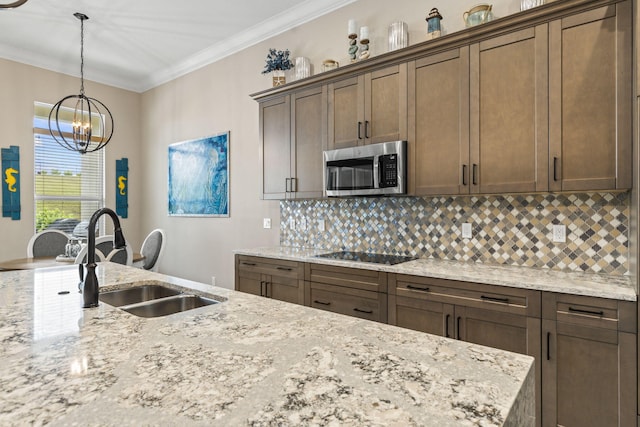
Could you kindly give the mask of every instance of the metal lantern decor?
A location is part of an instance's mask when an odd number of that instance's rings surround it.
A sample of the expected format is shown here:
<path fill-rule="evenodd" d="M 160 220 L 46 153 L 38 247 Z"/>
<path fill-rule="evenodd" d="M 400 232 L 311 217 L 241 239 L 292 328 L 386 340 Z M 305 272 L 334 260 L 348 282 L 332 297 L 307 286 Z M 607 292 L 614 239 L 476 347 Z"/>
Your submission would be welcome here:
<path fill-rule="evenodd" d="M 68 95 L 54 105 L 49 115 L 49 130 L 55 141 L 63 147 L 83 154 L 99 150 L 108 144 L 113 134 L 114 124 L 112 115 L 108 108 L 99 100 L 86 96 L 84 90 L 84 22 L 88 17 L 81 13 L 74 13 L 75 17 L 81 21 L 81 47 L 80 56 L 81 60 L 80 71 L 81 80 L 80 91 L 79 95 Z M 68 125 L 70 118 L 72 123 L 71 130 Z"/>

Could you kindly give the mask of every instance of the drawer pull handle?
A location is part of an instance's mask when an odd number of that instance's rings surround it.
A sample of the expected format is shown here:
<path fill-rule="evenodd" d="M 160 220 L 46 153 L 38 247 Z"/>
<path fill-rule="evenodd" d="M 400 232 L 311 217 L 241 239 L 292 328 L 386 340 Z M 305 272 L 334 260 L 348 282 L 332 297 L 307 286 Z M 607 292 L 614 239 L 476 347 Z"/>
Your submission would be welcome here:
<path fill-rule="evenodd" d="M 244 265 L 249 266 L 253 266 L 257 265 L 255 263 L 243 262 L 241 263 Z"/>
<path fill-rule="evenodd" d="M 266 282 L 265 281 L 261 281 L 260 284 L 260 296 L 265 296 L 266 298 L 266 289 L 265 291 L 266 286 Z"/>
<path fill-rule="evenodd" d="M 357 308 L 352 309 L 357 312 L 369 314 L 372 314 L 373 312 L 373 310 L 365 310 Z"/>
<path fill-rule="evenodd" d="M 330 302 L 328 302 L 317 300 L 312 301 L 317 304 L 328 306 L 332 303 Z"/>
<path fill-rule="evenodd" d="M 472 166 L 472 185 L 478 185 L 477 182 L 477 173 L 478 165 L 474 163 Z"/>
<path fill-rule="evenodd" d="M 429 287 L 422 287 L 411 285 L 406 285 L 407 289 L 421 291 L 425 292 L 429 292 L 430 291 Z"/>
<path fill-rule="evenodd" d="M 497 302 L 507 304 L 509 303 L 509 299 L 508 298 L 504 298 L 494 297 L 482 295 L 481 298 L 481 299 L 486 301 Z"/>
<path fill-rule="evenodd" d="M 600 317 L 604 316 L 604 311 L 593 311 L 589 310 L 577 309 L 569 306 L 568 311 L 574 313 L 591 315 L 600 316 Z"/>
<path fill-rule="evenodd" d="M 278 270 L 287 271 L 292 271 L 292 268 L 286 267 L 278 267 L 280 266 L 276 267 Z"/>
<path fill-rule="evenodd" d="M 467 177 L 467 170 L 466 172 L 467 166 L 468 165 L 464 164 L 462 166 L 462 184 L 463 186 L 467 186 L 467 180 L 466 175 Z"/>
<path fill-rule="evenodd" d="M 456 321 L 456 331 L 457 339 L 459 340 L 461 339 L 460 332 L 461 317 L 459 316 Z"/>

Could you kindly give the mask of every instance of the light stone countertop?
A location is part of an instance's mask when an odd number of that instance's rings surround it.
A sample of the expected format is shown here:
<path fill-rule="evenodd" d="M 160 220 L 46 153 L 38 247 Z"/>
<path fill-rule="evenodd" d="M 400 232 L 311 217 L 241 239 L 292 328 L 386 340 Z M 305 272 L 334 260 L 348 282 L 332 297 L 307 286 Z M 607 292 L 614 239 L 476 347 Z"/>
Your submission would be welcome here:
<path fill-rule="evenodd" d="M 160 281 L 226 302 L 163 317 L 144 319 L 102 303 L 97 308 L 81 309 L 77 266 L 0 273 L 0 425 L 173 425 L 190 426 L 213 425 L 403 425 L 446 426 L 483 425 L 532 426 L 534 409 L 534 365 L 531 357 L 268 299 L 110 263 L 100 263 L 97 271 L 102 290 L 134 286 L 140 282 Z"/>
<path fill-rule="evenodd" d="M 577 272 L 566 272 L 515 266 L 460 262 L 434 259 L 418 259 L 394 265 L 390 265 L 361 262 L 345 261 L 326 258 L 317 258 L 316 255 L 333 252 L 331 250 L 309 249 L 279 246 L 234 250 L 235 254 L 272 258 L 364 269 L 394 273 L 495 285 L 613 299 L 627 301 L 637 301 L 637 296 L 634 283 L 631 277 Z"/>

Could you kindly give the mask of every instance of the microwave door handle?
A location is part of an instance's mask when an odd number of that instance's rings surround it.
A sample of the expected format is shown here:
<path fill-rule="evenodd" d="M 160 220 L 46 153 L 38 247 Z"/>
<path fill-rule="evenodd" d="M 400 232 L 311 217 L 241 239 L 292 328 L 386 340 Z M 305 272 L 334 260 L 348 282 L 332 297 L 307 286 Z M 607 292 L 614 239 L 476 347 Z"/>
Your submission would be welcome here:
<path fill-rule="evenodd" d="M 380 172 L 381 174 L 380 165 L 380 157 L 379 155 L 375 155 L 373 159 L 373 170 L 374 188 L 376 189 L 380 188 L 380 183 L 381 179 Z"/>

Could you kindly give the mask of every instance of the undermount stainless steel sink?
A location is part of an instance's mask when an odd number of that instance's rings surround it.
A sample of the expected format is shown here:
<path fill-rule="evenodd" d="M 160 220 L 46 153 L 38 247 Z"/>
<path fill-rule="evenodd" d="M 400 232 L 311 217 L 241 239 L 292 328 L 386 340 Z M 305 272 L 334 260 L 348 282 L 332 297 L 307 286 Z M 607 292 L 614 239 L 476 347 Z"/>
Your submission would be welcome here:
<path fill-rule="evenodd" d="M 107 304 L 117 307 L 138 303 L 181 294 L 181 291 L 177 290 L 158 284 L 149 284 L 140 286 L 118 290 L 100 293 L 99 300 Z"/>
<path fill-rule="evenodd" d="M 140 317 L 159 317 L 189 310 L 205 306 L 220 303 L 212 299 L 194 295 L 179 295 L 177 296 L 164 298 L 150 302 L 125 307 L 121 307 L 123 310 Z"/>
<path fill-rule="evenodd" d="M 128 288 L 99 293 L 99 300 L 105 303 L 121 309 L 136 316 L 149 318 L 154 317 L 160 317 L 222 302 L 215 299 L 200 296 L 192 294 L 186 294 L 181 291 L 161 284 L 163 282 L 153 282 L 142 285 Z"/>

